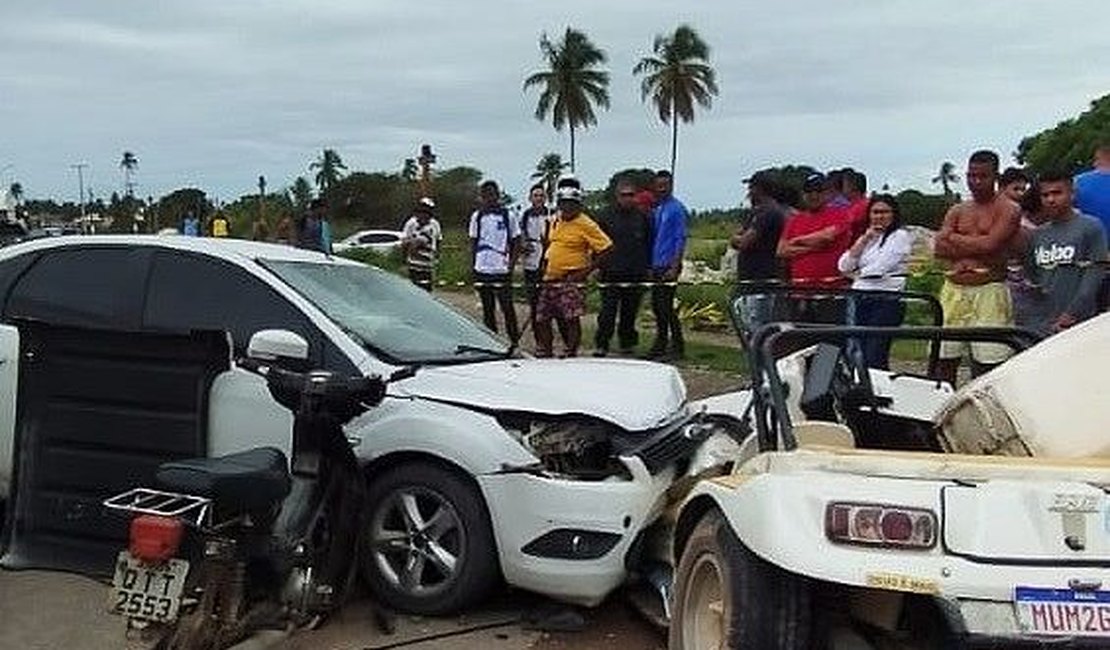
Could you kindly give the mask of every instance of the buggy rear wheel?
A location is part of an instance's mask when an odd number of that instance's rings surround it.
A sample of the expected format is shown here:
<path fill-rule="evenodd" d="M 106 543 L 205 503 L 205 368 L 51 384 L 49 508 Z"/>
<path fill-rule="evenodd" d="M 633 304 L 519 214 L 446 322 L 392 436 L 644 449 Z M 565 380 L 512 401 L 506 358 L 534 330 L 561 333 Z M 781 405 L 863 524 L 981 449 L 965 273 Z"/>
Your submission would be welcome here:
<path fill-rule="evenodd" d="M 669 634 L 670 650 L 715 650 L 719 648 L 750 648 L 758 650 L 803 650 L 811 647 L 811 619 L 809 589 L 805 581 L 762 560 L 745 547 L 735 535 L 726 519 L 715 510 L 706 514 L 694 529 L 682 553 L 675 582 L 674 609 Z"/>

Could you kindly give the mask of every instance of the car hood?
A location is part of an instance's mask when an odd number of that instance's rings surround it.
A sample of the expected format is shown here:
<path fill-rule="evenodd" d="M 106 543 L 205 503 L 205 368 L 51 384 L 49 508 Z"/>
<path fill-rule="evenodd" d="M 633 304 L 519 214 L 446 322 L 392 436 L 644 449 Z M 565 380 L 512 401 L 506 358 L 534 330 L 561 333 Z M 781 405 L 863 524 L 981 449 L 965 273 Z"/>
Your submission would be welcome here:
<path fill-rule="evenodd" d="M 556 359 L 512 359 L 459 365 L 423 367 L 415 376 L 394 385 L 390 394 L 439 400 L 476 408 L 503 411 L 515 411 L 555 415 L 588 415 L 607 421 L 630 431 L 651 429 L 669 420 L 685 403 L 685 386 L 675 368 L 662 364 L 630 360 Z"/>

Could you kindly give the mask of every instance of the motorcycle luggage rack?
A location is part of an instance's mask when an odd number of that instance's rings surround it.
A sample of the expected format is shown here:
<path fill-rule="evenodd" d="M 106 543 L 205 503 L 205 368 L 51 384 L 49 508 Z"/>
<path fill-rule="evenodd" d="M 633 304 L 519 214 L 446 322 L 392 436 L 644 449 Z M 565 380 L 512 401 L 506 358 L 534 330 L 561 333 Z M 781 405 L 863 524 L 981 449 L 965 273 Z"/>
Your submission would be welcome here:
<path fill-rule="evenodd" d="M 136 488 L 109 498 L 103 502 L 103 506 L 109 509 L 134 514 L 140 514 L 179 518 L 195 527 L 201 527 L 208 523 L 211 513 L 212 500 L 208 498 L 162 491 L 145 488 Z"/>

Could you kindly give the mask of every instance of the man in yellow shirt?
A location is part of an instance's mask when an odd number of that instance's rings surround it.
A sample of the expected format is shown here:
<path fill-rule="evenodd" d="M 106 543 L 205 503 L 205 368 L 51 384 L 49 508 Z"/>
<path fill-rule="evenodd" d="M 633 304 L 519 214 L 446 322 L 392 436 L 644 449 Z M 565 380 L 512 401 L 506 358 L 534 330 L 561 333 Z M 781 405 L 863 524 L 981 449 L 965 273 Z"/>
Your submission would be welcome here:
<path fill-rule="evenodd" d="M 557 323 L 567 357 L 576 357 L 581 339 L 580 317 L 585 313 L 584 285 L 589 275 L 612 249 L 612 241 L 582 209 L 582 190 L 576 181 L 563 181 L 556 193 L 558 212 L 549 229 L 548 247 L 545 253 L 545 268 L 542 285 L 537 303 L 534 327 L 538 357 L 552 356 L 553 339 L 552 320 Z"/>
<path fill-rule="evenodd" d="M 217 212 L 211 220 L 211 236 L 219 238 L 225 238 L 229 236 L 229 223 L 222 213 Z"/>

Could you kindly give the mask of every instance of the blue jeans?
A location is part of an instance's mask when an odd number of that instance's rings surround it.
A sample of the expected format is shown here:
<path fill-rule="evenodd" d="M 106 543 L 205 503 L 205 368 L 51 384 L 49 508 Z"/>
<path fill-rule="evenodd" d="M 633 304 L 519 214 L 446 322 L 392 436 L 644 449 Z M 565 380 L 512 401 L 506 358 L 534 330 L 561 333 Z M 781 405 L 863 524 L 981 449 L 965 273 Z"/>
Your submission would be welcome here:
<path fill-rule="evenodd" d="M 905 305 L 903 301 L 895 299 L 879 299 L 860 296 L 855 299 L 855 323 L 860 326 L 896 327 L 901 325 L 905 314 Z M 888 369 L 891 339 L 884 337 L 867 337 L 859 341 L 864 359 L 868 368 Z"/>

